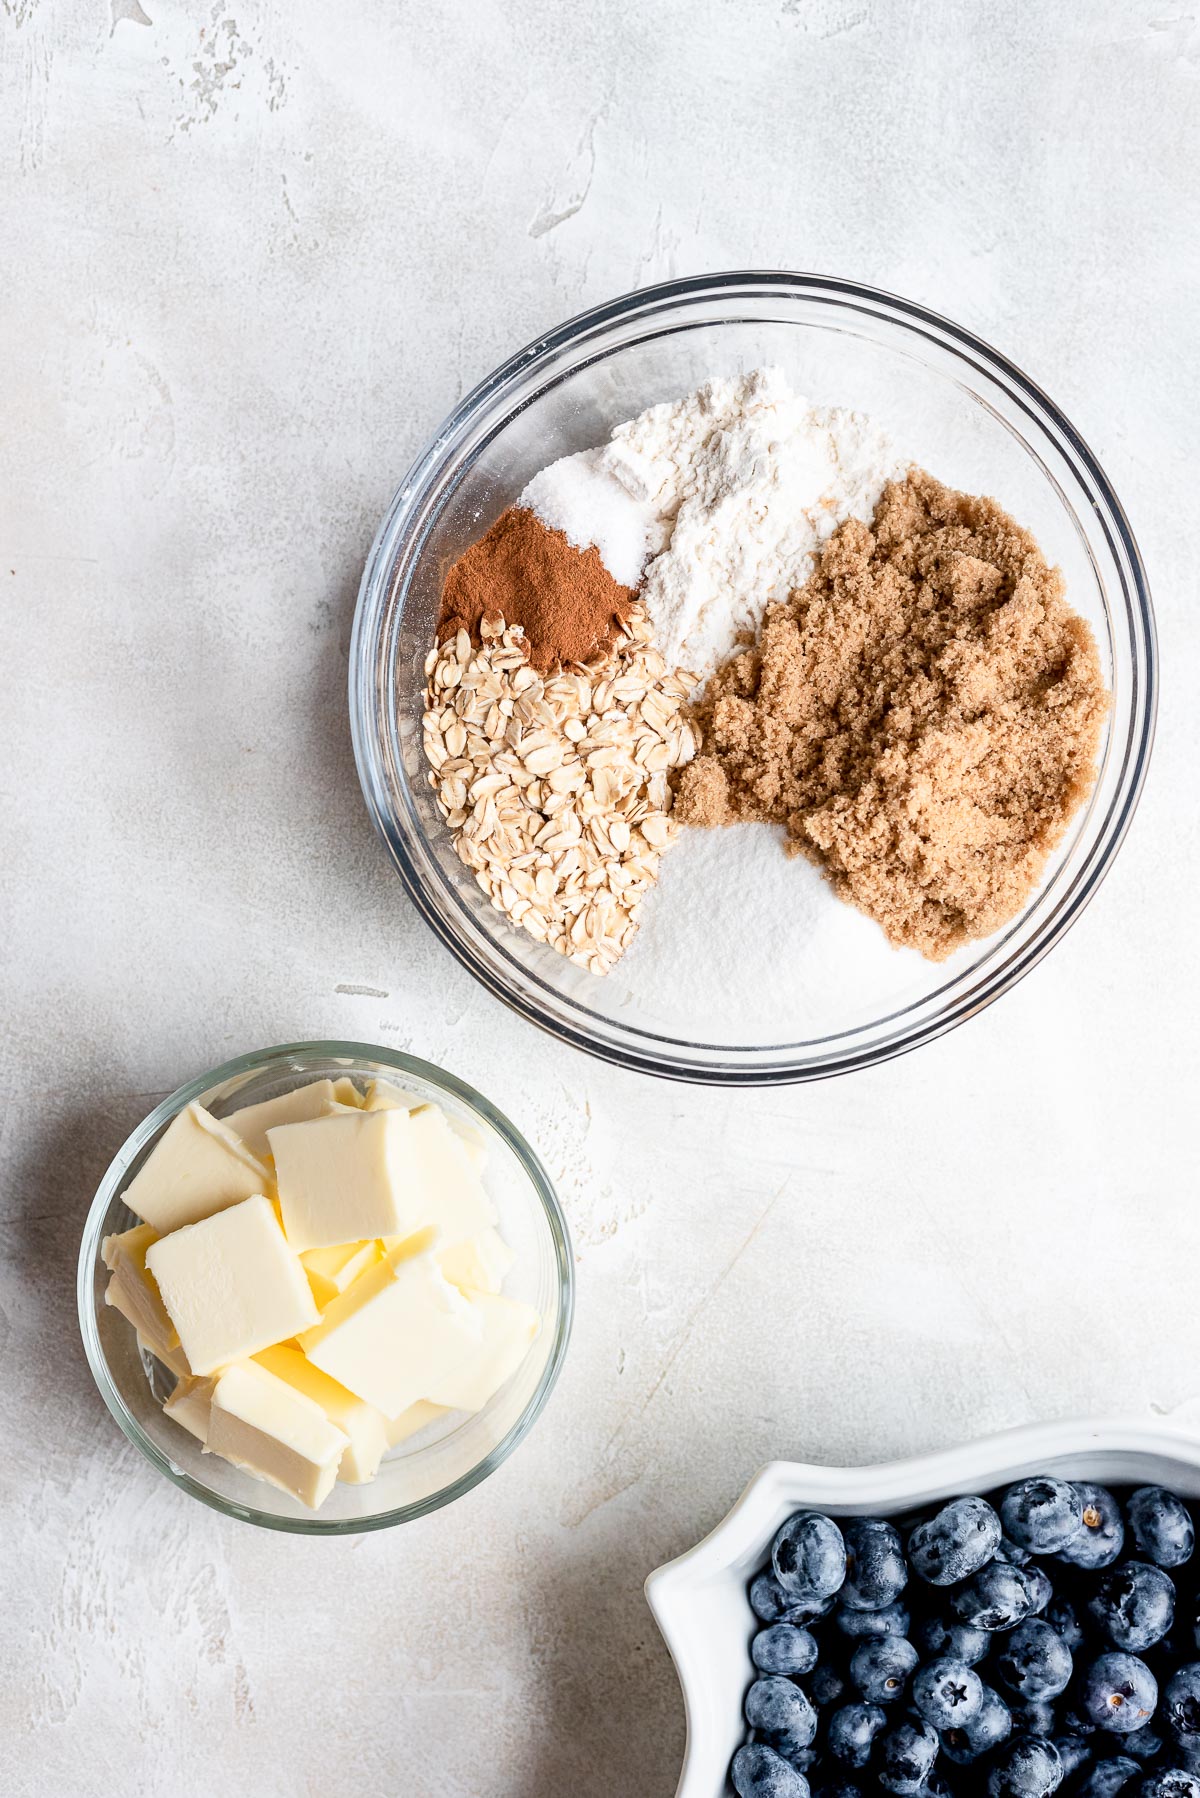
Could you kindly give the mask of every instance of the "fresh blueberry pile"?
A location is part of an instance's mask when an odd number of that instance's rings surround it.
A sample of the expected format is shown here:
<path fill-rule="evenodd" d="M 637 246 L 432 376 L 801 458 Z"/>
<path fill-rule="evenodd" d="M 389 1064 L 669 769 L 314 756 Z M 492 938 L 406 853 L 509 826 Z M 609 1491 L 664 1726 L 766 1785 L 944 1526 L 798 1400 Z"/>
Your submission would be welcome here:
<path fill-rule="evenodd" d="M 796 1513 L 778 1530 L 769 1565 L 751 1581 L 748 1599 L 761 1625 L 750 1646 L 755 1675 L 744 1702 L 750 1735 L 734 1756 L 729 1775 L 738 1798 L 1002 1798 L 1041 1798 L 1058 1791 L 1084 1798 L 1200 1798 L 1200 1596 L 1192 1563 L 1196 1531 L 1192 1509 L 1168 1489 L 1150 1486 L 1121 1495 L 1093 1484 L 1037 1475 L 989 1499 L 967 1496 L 898 1523 L 870 1517 L 839 1523 L 817 1512 Z"/>

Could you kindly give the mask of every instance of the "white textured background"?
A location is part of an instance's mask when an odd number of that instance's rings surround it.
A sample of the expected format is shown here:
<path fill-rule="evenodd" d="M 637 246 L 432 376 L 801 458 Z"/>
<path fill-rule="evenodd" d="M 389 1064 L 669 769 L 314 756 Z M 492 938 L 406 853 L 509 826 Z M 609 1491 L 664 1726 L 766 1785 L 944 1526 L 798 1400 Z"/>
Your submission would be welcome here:
<path fill-rule="evenodd" d="M 871 1460 L 1055 1413 L 1173 1407 L 1200 1387 L 1196 1174 L 1197 604 L 1199 27 L 1188 0 L 590 0 L 174 0 L 0 0 L 0 525 L 4 1080 L 0 1300 L 0 1762 L 10 1798 L 88 1795 L 670 1798 L 683 1738 L 676 1684 L 639 1592 L 644 1573 L 706 1531 L 765 1457 Z M 1160 736 L 1146 799 L 1115 873 L 1064 946 L 1013 995 L 949 1039 L 864 1078 L 730 1098 L 625 1077 L 553 1045 L 479 992 L 411 914 L 364 818 L 349 750 L 343 687 L 353 596 L 373 527 L 413 452 L 464 390 L 518 344 L 587 304 L 668 275 L 755 263 L 848 274 L 929 302 L 995 342 L 1051 391 L 1101 455 L 1139 535 L 1159 607 L 1164 673 Z M 580 1303 L 573 1352 L 551 1407 L 521 1454 L 460 1506 L 400 1533 L 315 1545 L 234 1527 L 158 1482 L 123 1442 L 91 1387 L 73 1325 L 73 1256 L 91 1190 L 128 1128 L 178 1081 L 250 1046 L 323 1034 L 408 1046 L 484 1085 L 543 1150 L 576 1231 Z"/>

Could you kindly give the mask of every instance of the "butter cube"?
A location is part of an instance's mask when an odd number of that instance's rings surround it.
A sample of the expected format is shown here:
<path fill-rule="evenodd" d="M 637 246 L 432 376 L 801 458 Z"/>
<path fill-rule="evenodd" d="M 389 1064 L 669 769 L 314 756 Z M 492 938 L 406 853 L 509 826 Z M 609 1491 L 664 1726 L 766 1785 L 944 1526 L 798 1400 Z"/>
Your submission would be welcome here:
<path fill-rule="evenodd" d="M 414 1229 L 430 1224 L 436 1225 L 444 1247 L 476 1236 L 496 1222 L 495 1213 L 468 1148 L 449 1123 L 444 1113 L 437 1106 L 428 1106 L 410 1115 L 410 1130 L 415 1159 L 414 1177 L 424 1200 L 424 1214 L 409 1226 Z"/>
<path fill-rule="evenodd" d="M 404 1194 L 408 1213 L 404 1232 L 383 1237 L 384 1250 L 389 1253 L 411 1232 L 433 1226 L 443 1248 L 474 1238 L 495 1224 L 495 1211 L 482 1184 L 472 1150 L 437 1106 L 426 1105 L 408 1115 L 411 1183 Z"/>
<path fill-rule="evenodd" d="M 270 1174 L 231 1128 L 194 1102 L 175 1117 L 122 1197 L 128 1206 L 163 1236 L 268 1189 Z"/>
<path fill-rule="evenodd" d="M 253 1361 L 226 1368 L 215 1383 L 205 1452 L 216 1454 L 289 1493 L 311 1508 L 317 1508 L 331 1490 L 348 1443 L 347 1434 L 332 1423 L 316 1402 Z"/>
<path fill-rule="evenodd" d="M 191 1376 L 191 1370 L 180 1345 L 169 1349 L 155 1347 L 139 1333 L 137 1339 L 140 1349 L 152 1355 L 172 1372 L 178 1382 Z"/>
<path fill-rule="evenodd" d="M 110 1276 L 105 1293 L 105 1303 L 115 1308 L 133 1325 L 152 1353 L 163 1359 L 180 1344 L 178 1333 L 166 1310 L 153 1275 L 146 1269 L 146 1252 L 158 1238 L 158 1232 L 146 1223 L 120 1234 L 105 1237 L 101 1246 L 101 1254 Z"/>
<path fill-rule="evenodd" d="M 482 1139 L 473 1133 L 465 1132 L 460 1132 L 460 1137 L 471 1163 L 477 1174 L 482 1175 L 487 1165 L 487 1151 Z"/>
<path fill-rule="evenodd" d="M 527 1304 L 500 1296 L 476 1293 L 468 1301 L 482 1325 L 482 1339 L 470 1357 L 444 1377 L 429 1384 L 426 1395 L 431 1402 L 450 1408 L 478 1412 L 520 1366 L 541 1328 L 540 1313 Z"/>
<path fill-rule="evenodd" d="M 429 1424 L 445 1414 L 445 1408 L 421 1400 L 410 1406 L 395 1419 L 385 1421 L 388 1448 L 393 1448 L 417 1433 Z"/>
<path fill-rule="evenodd" d="M 272 1203 L 260 1194 L 164 1237 L 149 1247 L 145 1257 L 194 1374 L 202 1376 L 297 1334 L 317 1322 L 319 1315 L 302 1263 L 285 1239 Z"/>
<path fill-rule="evenodd" d="M 363 1096 L 350 1076 L 340 1076 L 332 1082 L 333 1098 L 336 1103 L 348 1108 L 361 1109 L 363 1105 Z"/>
<path fill-rule="evenodd" d="M 318 1404 L 328 1419 L 346 1434 L 348 1442 L 337 1471 L 337 1478 L 346 1483 L 366 1483 L 372 1480 L 388 1447 L 387 1421 L 380 1412 L 316 1367 L 297 1349 L 280 1345 L 266 1350 L 254 1358 L 257 1364 Z"/>
<path fill-rule="evenodd" d="M 228 1115 L 224 1121 L 240 1136 L 249 1151 L 264 1162 L 270 1153 L 267 1131 L 272 1127 L 309 1120 L 328 1114 L 340 1101 L 333 1080 L 321 1079 L 296 1088 L 278 1097 L 245 1107 Z"/>
<path fill-rule="evenodd" d="M 207 1442 L 215 1380 L 207 1377 L 183 1377 L 177 1384 L 163 1406 L 164 1413 L 172 1418 L 202 1443 Z"/>
<path fill-rule="evenodd" d="M 412 1208 L 407 1201 L 412 1153 L 408 1138 L 411 1127 L 407 1114 L 398 1111 L 346 1113 L 271 1129 L 268 1136 L 275 1162 L 284 1228 L 289 1242 L 299 1252 L 377 1237 L 409 1235 L 422 1221 L 409 1222 Z"/>
<path fill-rule="evenodd" d="M 367 1086 L 365 1098 L 365 1108 L 370 1111 L 389 1110 L 413 1111 L 425 1103 L 417 1095 L 409 1093 L 386 1081 L 374 1080 Z"/>
<path fill-rule="evenodd" d="M 316 1365 L 392 1419 L 429 1393 L 432 1386 L 449 1379 L 482 1341 L 482 1324 L 463 1295 L 444 1278 L 429 1247 L 405 1245 L 385 1257 L 328 1307 L 320 1323 L 300 1336 L 300 1347 Z"/>
<path fill-rule="evenodd" d="M 446 1278 L 459 1288 L 468 1292 L 499 1293 L 506 1275 L 515 1261 L 515 1254 L 492 1227 L 474 1237 L 437 1253 L 438 1262 Z"/>
<path fill-rule="evenodd" d="M 330 1248 L 313 1249 L 303 1252 L 300 1257 L 318 1306 L 323 1309 L 379 1258 L 380 1249 L 376 1240 L 366 1242 L 349 1243 Z"/>

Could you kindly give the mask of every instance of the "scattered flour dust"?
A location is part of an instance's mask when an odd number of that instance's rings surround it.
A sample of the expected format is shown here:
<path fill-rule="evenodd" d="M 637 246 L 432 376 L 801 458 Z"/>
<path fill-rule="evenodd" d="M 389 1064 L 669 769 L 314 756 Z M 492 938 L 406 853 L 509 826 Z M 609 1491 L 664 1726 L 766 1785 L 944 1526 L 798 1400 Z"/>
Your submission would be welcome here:
<path fill-rule="evenodd" d="M 891 441 L 864 416 L 837 408 L 815 408 L 793 392 L 781 370 L 769 368 L 734 377 L 716 377 L 685 398 L 656 406 L 614 429 L 607 446 L 553 463 L 532 481 L 519 500 L 579 547 L 595 544 L 614 578 L 632 586 L 645 565 L 642 593 L 658 647 L 669 662 L 703 677 L 733 648 L 740 633 L 756 631 L 767 603 L 784 600 L 809 576 L 817 549 L 846 516 L 869 519 L 886 481 L 902 470 Z"/>

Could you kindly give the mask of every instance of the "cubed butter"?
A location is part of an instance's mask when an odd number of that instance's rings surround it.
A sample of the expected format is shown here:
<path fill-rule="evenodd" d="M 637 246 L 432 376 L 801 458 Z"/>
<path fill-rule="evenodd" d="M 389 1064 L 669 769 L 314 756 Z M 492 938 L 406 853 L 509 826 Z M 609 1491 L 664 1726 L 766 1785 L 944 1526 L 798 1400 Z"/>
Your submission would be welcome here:
<path fill-rule="evenodd" d="M 163 1406 L 164 1412 L 204 1444 L 207 1440 L 215 1380 L 209 1377 L 188 1377 L 180 1379 Z"/>
<path fill-rule="evenodd" d="M 383 1258 L 328 1307 L 320 1323 L 300 1336 L 300 1347 L 316 1365 L 392 1419 L 427 1395 L 433 1385 L 451 1378 L 482 1341 L 482 1322 L 464 1296 L 443 1276 L 430 1247 L 405 1245 Z"/>
<path fill-rule="evenodd" d="M 269 1139 L 275 1164 L 284 1228 L 289 1242 L 298 1252 L 371 1238 L 411 1234 L 424 1220 L 409 1223 L 412 1207 L 408 1200 L 412 1179 L 411 1125 L 406 1112 L 346 1113 L 271 1129 Z"/>
<path fill-rule="evenodd" d="M 481 1341 L 469 1357 L 447 1375 L 429 1384 L 426 1395 L 430 1401 L 450 1409 L 478 1412 L 520 1366 L 540 1330 L 541 1318 L 533 1306 L 501 1296 L 478 1293 L 471 1295 L 469 1304 L 481 1323 Z"/>
<path fill-rule="evenodd" d="M 395 1419 L 385 1421 L 388 1448 L 394 1448 L 446 1413 L 444 1408 L 421 1400 L 410 1406 Z"/>
<path fill-rule="evenodd" d="M 270 1174 L 231 1128 L 195 1102 L 180 1112 L 167 1128 L 123 1197 L 126 1204 L 162 1236 L 198 1221 L 269 1188 Z"/>
<path fill-rule="evenodd" d="M 303 1252 L 300 1257 L 317 1303 L 322 1310 L 380 1257 L 380 1248 L 376 1239 L 367 1242 L 349 1243 L 330 1248 L 313 1249 Z"/>
<path fill-rule="evenodd" d="M 438 1253 L 439 1264 L 447 1279 L 462 1290 L 492 1294 L 499 1293 L 506 1275 L 514 1263 L 515 1255 L 493 1227 Z"/>
<path fill-rule="evenodd" d="M 437 1106 L 426 1105 L 408 1115 L 411 1183 L 406 1193 L 408 1212 L 405 1224 L 406 1234 L 427 1227 L 435 1228 L 443 1249 L 474 1238 L 494 1225 L 497 1216 L 480 1178 L 471 1149 Z M 383 1239 L 384 1252 L 389 1252 L 405 1238 L 403 1232 Z"/>
<path fill-rule="evenodd" d="M 319 1321 L 319 1313 L 302 1263 L 285 1239 L 272 1203 L 260 1194 L 164 1237 L 149 1247 L 145 1257 L 194 1375 L 208 1374 L 295 1335 Z"/>
<path fill-rule="evenodd" d="M 333 1099 L 339 1104 L 348 1108 L 361 1109 L 363 1105 L 363 1095 L 349 1076 L 341 1076 L 333 1081 Z"/>
<path fill-rule="evenodd" d="M 178 1333 L 164 1305 L 156 1283 L 146 1266 L 146 1252 L 158 1238 L 158 1232 L 148 1224 L 142 1224 L 122 1233 L 105 1237 L 101 1246 L 101 1254 L 110 1276 L 105 1293 L 105 1303 L 117 1309 L 133 1325 L 152 1353 L 165 1360 L 166 1353 L 179 1347 Z"/>
<path fill-rule="evenodd" d="M 168 1349 L 155 1347 L 140 1334 L 137 1338 L 140 1349 L 156 1358 L 174 1375 L 178 1382 L 191 1376 L 191 1369 L 180 1345 Z"/>
<path fill-rule="evenodd" d="M 472 1133 L 462 1133 L 461 1138 L 473 1168 L 477 1174 L 482 1175 L 486 1168 L 487 1162 L 487 1151 L 482 1139 Z"/>
<path fill-rule="evenodd" d="M 312 1364 L 300 1350 L 284 1345 L 265 1350 L 255 1358 L 256 1363 L 319 1405 L 329 1420 L 344 1432 L 349 1440 L 336 1473 L 339 1480 L 350 1483 L 365 1483 L 372 1480 L 389 1445 L 387 1421 L 379 1411 Z"/>
<path fill-rule="evenodd" d="M 316 1509 L 330 1492 L 349 1442 L 346 1433 L 331 1422 L 317 1402 L 253 1361 L 227 1367 L 215 1382 L 205 1451 L 219 1455 L 292 1495 L 308 1506 Z"/>
<path fill-rule="evenodd" d="M 270 1153 L 267 1131 L 274 1126 L 305 1121 L 328 1114 L 340 1100 L 336 1088 L 342 1085 L 327 1078 L 310 1082 L 278 1097 L 248 1106 L 227 1115 L 225 1120 L 240 1137 L 252 1154 L 265 1161 Z"/>
<path fill-rule="evenodd" d="M 426 1213 L 408 1224 L 412 1230 L 431 1223 L 437 1227 L 444 1247 L 476 1236 L 496 1223 L 495 1212 L 468 1149 L 438 1107 L 430 1105 L 410 1115 L 410 1128 L 415 1160 L 414 1177 L 424 1199 Z"/>
<path fill-rule="evenodd" d="M 374 1080 L 367 1087 L 364 1101 L 365 1107 L 369 1111 L 392 1110 L 413 1111 L 424 1103 L 419 1096 L 405 1091 L 386 1081 Z"/>

